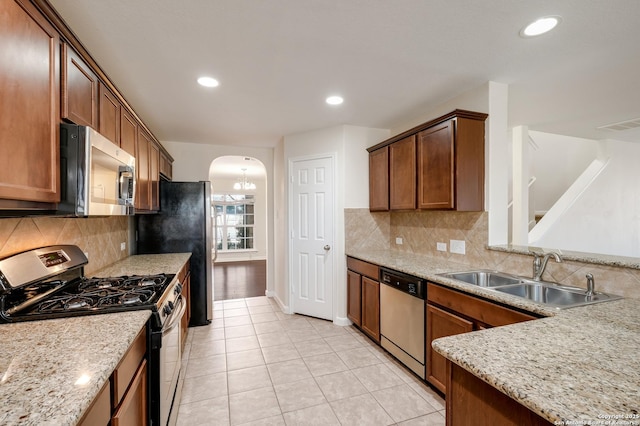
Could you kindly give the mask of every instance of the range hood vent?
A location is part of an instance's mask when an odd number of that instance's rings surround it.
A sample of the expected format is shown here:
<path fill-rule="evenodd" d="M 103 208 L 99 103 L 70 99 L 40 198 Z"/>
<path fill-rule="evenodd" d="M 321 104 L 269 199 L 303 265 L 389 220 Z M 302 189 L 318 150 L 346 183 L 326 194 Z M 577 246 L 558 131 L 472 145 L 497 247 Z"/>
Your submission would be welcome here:
<path fill-rule="evenodd" d="M 629 120 L 621 122 L 609 124 L 597 127 L 597 129 L 601 130 L 605 130 L 622 131 L 638 128 L 640 127 L 640 117 L 635 119 Z"/>

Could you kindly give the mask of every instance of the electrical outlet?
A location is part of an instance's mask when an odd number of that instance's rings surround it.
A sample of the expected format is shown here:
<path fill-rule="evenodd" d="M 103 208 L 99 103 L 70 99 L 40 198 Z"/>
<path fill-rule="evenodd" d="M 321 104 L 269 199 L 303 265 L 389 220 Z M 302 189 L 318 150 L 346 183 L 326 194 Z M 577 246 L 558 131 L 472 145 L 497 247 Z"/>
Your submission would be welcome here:
<path fill-rule="evenodd" d="M 127 250 L 126 249 L 126 242 L 121 242 L 120 246 L 120 250 L 123 251 Z"/>
<path fill-rule="evenodd" d="M 396 237 L 395 241 L 397 245 L 402 245 L 403 243 L 403 238 L 401 237 Z"/>
<path fill-rule="evenodd" d="M 85 256 L 87 259 L 88 261 L 89 257 L 89 253 L 87 252 L 83 252 Z"/>
<path fill-rule="evenodd" d="M 465 241 L 463 240 L 450 240 L 450 252 L 453 253 L 465 255 Z"/>
<path fill-rule="evenodd" d="M 437 251 L 441 251 L 446 252 L 447 250 L 447 244 L 442 242 L 437 242 Z"/>

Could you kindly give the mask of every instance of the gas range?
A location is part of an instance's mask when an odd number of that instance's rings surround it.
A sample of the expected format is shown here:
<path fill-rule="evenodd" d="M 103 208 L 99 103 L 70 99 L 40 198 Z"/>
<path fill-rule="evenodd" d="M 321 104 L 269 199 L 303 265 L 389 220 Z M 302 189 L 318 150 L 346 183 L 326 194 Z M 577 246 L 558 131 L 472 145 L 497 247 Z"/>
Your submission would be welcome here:
<path fill-rule="evenodd" d="M 161 328 L 165 318 L 171 313 L 182 290 L 180 283 L 170 274 L 161 274 L 141 276 L 99 277 L 88 278 L 83 276 L 83 267 L 88 261 L 81 249 L 72 245 L 59 245 L 35 249 L 0 260 L 0 322 L 12 322 L 36 320 L 147 309 L 152 311 L 154 328 Z"/>

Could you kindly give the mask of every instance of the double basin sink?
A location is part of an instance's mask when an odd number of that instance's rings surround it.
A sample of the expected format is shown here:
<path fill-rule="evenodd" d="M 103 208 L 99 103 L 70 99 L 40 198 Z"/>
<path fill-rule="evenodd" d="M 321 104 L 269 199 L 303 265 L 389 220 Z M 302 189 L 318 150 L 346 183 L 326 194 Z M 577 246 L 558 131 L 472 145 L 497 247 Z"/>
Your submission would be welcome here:
<path fill-rule="evenodd" d="M 440 274 L 441 276 L 507 294 L 526 299 L 533 302 L 560 309 L 581 306 L 620 299 L 622 297 L 599 292 L 595 292 L 588 296 L 585 290 L 577 287 L 566 286 L 554 283 L 542 281 L 537 281 L 527 278 L 495 271 L 483 270 L 474 270 L 472 271 Z"/>

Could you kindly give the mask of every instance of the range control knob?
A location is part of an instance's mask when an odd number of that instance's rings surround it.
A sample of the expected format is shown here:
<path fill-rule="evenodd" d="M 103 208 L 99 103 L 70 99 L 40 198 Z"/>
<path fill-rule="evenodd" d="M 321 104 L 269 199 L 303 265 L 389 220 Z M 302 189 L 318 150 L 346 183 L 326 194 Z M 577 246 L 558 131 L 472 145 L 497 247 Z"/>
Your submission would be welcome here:
<path fill-rule="evenodd" d="M 182 290 L 183 286 L 181 285 L 183 284 L 177 283 L 174 289 L 174 293 L 176 294 L 180 294 Z"/>
<path fill-rule="evenodd" d="M 165 305 L 163 309 L 163 314 L 164 316 L 168 316 L 172 311 L 172 309 L 169 305 Z"/>
<path fill-rule="evenodd" d="M 175 306 L 173 302 L 171 301 L 168 302 L 168 306 L 170 309 L 170 311 L 174 311 L 173 310 Z"/>

